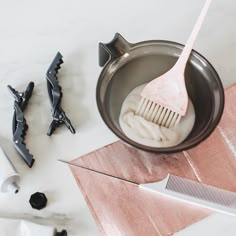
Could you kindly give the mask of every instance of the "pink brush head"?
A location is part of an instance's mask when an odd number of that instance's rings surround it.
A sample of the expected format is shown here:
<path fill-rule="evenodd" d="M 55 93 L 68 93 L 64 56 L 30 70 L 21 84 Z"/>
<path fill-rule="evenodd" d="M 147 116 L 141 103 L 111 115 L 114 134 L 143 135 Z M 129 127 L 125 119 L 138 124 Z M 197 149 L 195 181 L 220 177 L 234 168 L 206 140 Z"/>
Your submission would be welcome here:
<path fill-rule="evenodd" d="M 141 94 L 142 97 L 153 102 L 154 103 L 166 108 L 169 110 L 179 114 L 183 117 L 186 113 L 188 105 L 188 96 L 186 88 L 184 81 L 182 82 L 180 81 L 185 79 L 184 78 L 178 74 L 174 74 L 166 73 L 165 78 L 161 76 L 157 79 L 153 80 L 149 83 L 146 85 Z M 172 78 L 177 75 L 179 78 L 177 79 Z"/>

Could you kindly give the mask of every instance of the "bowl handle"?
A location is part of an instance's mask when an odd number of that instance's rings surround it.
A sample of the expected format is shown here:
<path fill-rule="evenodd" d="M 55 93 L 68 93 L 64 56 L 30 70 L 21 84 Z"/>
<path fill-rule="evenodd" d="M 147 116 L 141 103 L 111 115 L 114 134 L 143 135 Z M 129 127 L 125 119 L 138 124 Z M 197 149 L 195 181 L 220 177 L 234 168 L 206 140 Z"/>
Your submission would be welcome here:
<path fill-rule="evenodd" d="M 102 67 L 113 59 L 121 56 L 130 50 L 131 44 L 124 39 L 119 33 L 116 33 L 113 39 L 110 43 L 107 44 L 99 43 L 99 65 Z"/>

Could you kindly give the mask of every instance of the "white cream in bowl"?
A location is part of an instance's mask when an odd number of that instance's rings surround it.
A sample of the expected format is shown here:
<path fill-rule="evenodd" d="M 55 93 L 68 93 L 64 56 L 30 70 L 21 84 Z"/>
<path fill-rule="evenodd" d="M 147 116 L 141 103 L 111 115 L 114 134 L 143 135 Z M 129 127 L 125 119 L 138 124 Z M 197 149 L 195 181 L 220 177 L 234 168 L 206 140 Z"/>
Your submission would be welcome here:
<path fill-rule="evenodd" d="M 170 147 L 175 146 L 179 144 L 187 138 L 191 131 L 194 125 L 195 119 L 195 113 L 193 105 L 189 98 L 188 108 L 185 116 L 181 120 L 178 125 L 172 128 L 165 128 L 146 120 L 142 116 L 135 115 L 135 111 L 141 99 L 141 92 L 146 84 L 144 84 L 132 90 L 128 96 L 125 99 L 122 105 L 120 114 L 119 121 L 121 128 L 126 136 L 136 142 L 147 146 L 154 147 Z"/>

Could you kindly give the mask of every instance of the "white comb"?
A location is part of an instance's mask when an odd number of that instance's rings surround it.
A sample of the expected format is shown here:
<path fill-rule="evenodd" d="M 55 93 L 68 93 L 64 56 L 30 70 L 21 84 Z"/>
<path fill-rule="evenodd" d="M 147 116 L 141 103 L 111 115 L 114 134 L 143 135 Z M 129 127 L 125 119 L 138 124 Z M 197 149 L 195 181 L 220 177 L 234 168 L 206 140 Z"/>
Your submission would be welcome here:
<path fill-rule="evenodd" d="M 181 119 L 186 113 L 188 105 L 188 96 L 185 84 L 185 79 L 184 75 L 185 69 L 195 41 L 200 30 L 203 22 L 207 13 L 212 0 L 206 0 L 205 4 L 190 36 L 176 64 L 169 71 L 157 78 L 148 83 L 143 90 L 141 94 L 142 98 L 137 107 L 135 113 L 143 117 L 147 120 L 167 128 L 172 127 L 178 124 Z"/>
<path fill-rule="evenodd" d="M 89 171 L 121 181 L 134 185 L 145 190 L 150 191 L 161 194 L 165 196 L 179 200 L 187 203 L 205 208 L 221 213 L 233 216 L 236 216 L 236 193 L 225 190 L 208 185 L 197 182 L 180 177 L 172 175 L 168 175 L 164 180 L 152 183 L 141 184 L 115 176 L 98 171 L 72 163 L 62 160 L 57 160 L 63 163 L 83 169 Z"/>
<path fill-rule="evenodd" d="M 177 200 L 201 207 L 232 216 L 236 216 L 236 193 L 218 188 L 208 185 L 204 184 L 184 178 L 172 175 L 168 175 L 165 179 L 159 182 L 152 183 L 148 184 L 140 184 L 140 188 L 164 195 Z"/>

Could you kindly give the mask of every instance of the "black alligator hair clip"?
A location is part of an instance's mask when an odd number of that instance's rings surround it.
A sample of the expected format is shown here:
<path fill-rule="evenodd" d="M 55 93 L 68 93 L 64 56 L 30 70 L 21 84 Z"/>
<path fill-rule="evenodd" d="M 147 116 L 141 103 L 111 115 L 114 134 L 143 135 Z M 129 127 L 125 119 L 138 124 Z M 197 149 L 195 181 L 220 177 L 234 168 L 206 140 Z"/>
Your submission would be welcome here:
<path fill-rule="evenodd" d="M 34 83 L 30 82 L 27 87 L 25 91 L 26 92 L 19 92 L 17 91 L 9 85 L 7 86 L 9 90 L 15 99 L 14 104 L 14 112 L 12 124 L 13 139 L 14 145 L 16 149 L 21 156 L 22 158 L 30 168 L 32 167 L 34 162 L 33 155 L 28 152 L 30 151 L 26 148 L 26 144 L 24 142 L 25 137 L 28 126 L 24 117 L 23 113 L 32 94 L 34 87 Z"/>
<path fill-rule="evenodd" d="M 62 55 L 58 52 L 52 63 L 49 68 L 46 75 L 47 81 L 47 85 L 48 93 L 52 108 L 52 112 L 53 120 L 50 125 L 47 134 L 49 136 L 51 136 L 55 129 L 60 125 L 64 123 L 71 132 L 71 133 L 75 134 L 75 130 L 72 125 L 70 121 L 61 107 L 60 104 L 62 96 L 62 89 L 58 82 L 57 77 L 58 72 L 61 67 L 62 62 L 63 64 Z"/>

